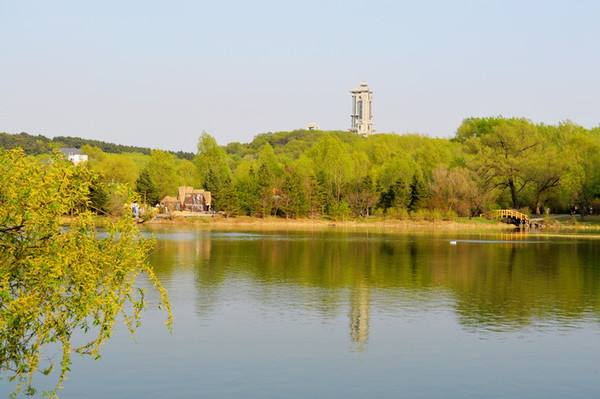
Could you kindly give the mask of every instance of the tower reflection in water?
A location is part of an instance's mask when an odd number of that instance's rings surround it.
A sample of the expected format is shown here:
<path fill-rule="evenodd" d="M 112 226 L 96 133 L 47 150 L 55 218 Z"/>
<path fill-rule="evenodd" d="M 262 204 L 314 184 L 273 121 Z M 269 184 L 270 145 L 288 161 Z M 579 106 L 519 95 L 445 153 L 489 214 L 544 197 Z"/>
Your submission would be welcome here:
<path fill-rule="evenodd" d="M 370 299 L 369 288 L 364 286 L 360 286 L 352 289 L 350 296 L 350 333 L 352 341 L 356 344 L 356 349 L 360 351 L 363 350 L 368 340 L 369 332 L 369 303 Z"/>

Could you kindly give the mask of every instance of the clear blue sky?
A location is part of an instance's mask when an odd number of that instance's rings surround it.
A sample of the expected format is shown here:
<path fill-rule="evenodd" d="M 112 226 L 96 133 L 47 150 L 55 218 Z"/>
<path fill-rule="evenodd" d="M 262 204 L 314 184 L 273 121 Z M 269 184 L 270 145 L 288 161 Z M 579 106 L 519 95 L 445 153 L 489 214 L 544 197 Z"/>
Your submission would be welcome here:
<path fill-rule="evenodd" d="M 452 136 L 463 117 L 488 115 L 521 116 L 551 124 L 568 118 L 589 128 L 600 124 L 600 1 L 484 1 L 312 1 L 57 1 L 0 0 L 0 131 L 79 136 L 127 144 L 194 151 L 198 136 L 204 129 L 216 136 L 219 142 L 248 141 L 259 132 L 298 129 L 315 120 L 325 129 L 349 128 L 350 89 L 366 80 L 374 92 L 375 130 L 382 132 L 418 132 L 435 136 Z"/>

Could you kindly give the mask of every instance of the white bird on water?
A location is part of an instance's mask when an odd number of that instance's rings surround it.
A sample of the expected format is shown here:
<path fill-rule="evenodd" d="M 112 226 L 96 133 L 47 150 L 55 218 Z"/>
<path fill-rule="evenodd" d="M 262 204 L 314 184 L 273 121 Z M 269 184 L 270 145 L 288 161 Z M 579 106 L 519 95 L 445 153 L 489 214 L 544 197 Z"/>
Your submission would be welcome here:
<path fill-rule="evenodd" d="M 457 241 L 455 240 L 451 240 L 450 243 L 450 245 L 457 245 Z"/>

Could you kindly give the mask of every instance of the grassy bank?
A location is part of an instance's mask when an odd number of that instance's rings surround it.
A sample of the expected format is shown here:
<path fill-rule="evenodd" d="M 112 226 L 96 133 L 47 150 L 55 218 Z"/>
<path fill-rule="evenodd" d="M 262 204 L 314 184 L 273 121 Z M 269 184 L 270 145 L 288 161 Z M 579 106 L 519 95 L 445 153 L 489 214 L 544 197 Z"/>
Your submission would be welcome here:
<path fill-rule="evenodd" d="M 479 231 L 504 232 L 514 230 L 513 226 L 492 221 L 482 218 L 459 218 L 447 221 L 405 220 L 376 218 L 343 220 L 311 219 L 286 219 L 273 217 L 263 218 L 245 217 L 225 218 L 218 216 L 216 217 L 191 217 L 167 219 L 157 218 L 145 224 L 151 226 L 196 226 L 202 228 L 232 230 L 304 230 L 327 229 L 358 230 L 387 230 L 410 231 Z"/>
<path fill-rule="evenodd" d="M 227 230 L 262 230 L 266 231 L 285 230 L 324 230 L 367 231 L 432 232 L 497 233 L 515 232 L 515 226 L 487 219 L 482 217 L 470 218 L 455 218 L 451 220 L 425 220 L 382 218 L 373 217 L 365 219 L 330 220 L 326 219 L 287 219 L 274 217 L 260 218 L 246 216 L 225 218 L 216 214 L 214 217 L 206 216 L 189 217 L 157 218 L 147 221 L 143 225 L 149 228 L 170 227 L 191 227 L 204 229 Z M 572 235 L 600 236 L 600 216 L 594 216 L 581 219 L 580 217 L 572 218 L 568 217 L 546 218 L 543 230 L 531 230 L 530 233 L 538 235 Z M 106 226 L 113 219 L 106 216 L 96 216 L 95 221 L 97 226 L 101 228 Z M 64 217 L 61 221 L 66 225 L 70 224 L 70 218 Z"/>

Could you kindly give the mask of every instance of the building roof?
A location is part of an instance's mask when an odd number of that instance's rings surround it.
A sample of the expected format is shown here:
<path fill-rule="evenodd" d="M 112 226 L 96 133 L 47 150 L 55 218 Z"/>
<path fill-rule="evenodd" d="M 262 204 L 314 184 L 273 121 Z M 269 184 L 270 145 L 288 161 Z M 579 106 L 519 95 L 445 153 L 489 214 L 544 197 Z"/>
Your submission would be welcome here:
<path fill-rule="evenodd" d="M 369 88 L 367 83 L 365 82 L 361 82 L 359 86 L 351 91 L 352 93 L 363 92 L 371 92 L 371 90 Z"/>
<path fill-rule="evenodd" d="M 64 148 L 60 148 L 60 152 L 64 154 L 65 156 L 74 155 L 80 155 L 81 153 L 80 149 L 73 147 L 62 147 Z"/>

